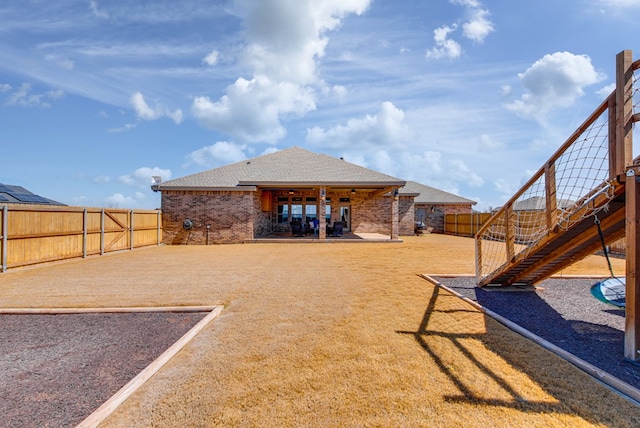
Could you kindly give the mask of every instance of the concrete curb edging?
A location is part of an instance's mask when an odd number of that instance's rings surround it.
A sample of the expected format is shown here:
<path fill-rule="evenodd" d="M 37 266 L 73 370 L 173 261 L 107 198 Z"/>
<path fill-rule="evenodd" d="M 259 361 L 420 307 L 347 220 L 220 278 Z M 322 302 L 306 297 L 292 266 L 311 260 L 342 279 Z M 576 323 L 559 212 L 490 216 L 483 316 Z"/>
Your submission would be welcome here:
<path fill-rule="evenodd" d="M 152 377 L 170 360 L 193 338 L 211 322 L 221 314 L 223 307 L 217 305 L 213 310 L 156 359 L 117 392 L 106 401 L 97 409 L 80 423 L 76 428 L 94 428 L 99 425 L 110 415 L 139 388 Z"/>
<path fill-rule="evenodd" d="M 515 332 L 528 339 L 567 361 L 588 374 L 631 402 L 636 405 L 640 405 L 640 390 L 629 384 L 557 346 L 504 317 L 488 309 L 448 287 L 426 274 L 419 275 L 426 280 L 456 296 Z"/>
<path fill-rule="evenodd" d="M 112 313 L 130 313 L 163 312 L 210 312 L 221 306 L 215 305 L 213 306 L 178 306 L 156 307 L 114 307 L 92 308 L 4 308 L 0 308 L 0 315 L 34 315 L 41 314 L 45 315 L 66 314 Z"/>

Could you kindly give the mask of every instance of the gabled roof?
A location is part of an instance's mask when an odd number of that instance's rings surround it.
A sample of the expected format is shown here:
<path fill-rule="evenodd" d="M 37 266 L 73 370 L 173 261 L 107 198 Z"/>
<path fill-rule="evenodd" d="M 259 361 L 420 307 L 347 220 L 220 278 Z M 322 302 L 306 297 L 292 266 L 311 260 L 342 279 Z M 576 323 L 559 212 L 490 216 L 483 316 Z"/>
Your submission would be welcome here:
<path fill-rule="evenodd" d="M 400 195 L 409 194 L 407 195 L 417 194 L 414 199 L 414 203 L 443 204 L 466 204 L 475 205 L 477 202 L 463 197 L 428 186 L 422 184 L 414 181 L 407 181 L 405 186 L 400 191 Z"/>
<path fill-rule="evenodd" d="M 255 186 L 268 187 L 289 187 L 317 185 L 331 186 L 364 187 L 384 187 L 403 186 L 406 182 L 400 179 L 365 168 L 327 155 L 314 153 L 299 147 L 294 147 L 280 151 L 165 182 L 152 186 L 153 190 L 173 189 L 187 190 L 191 189 L 204 190 L 246 190 L 251 189 Z"/>
<path fill-rule="evenodd" d="M 42 197 L 31 192 L 21 186 L 13 185 L 7 185 L 0 183 L 0 206 L 4 203 L 29 204 L 52 205 L 64 206 L 64 204 L 53 200 Z"/>
<path fill-rule="evenodd" d="M 536 211 L 534 210 L 542 211 L 546 210 L 546 198 L 543 196 L 535 196 L 522 200 L 518 201 L 513 204 L 513 210 L 518 211 Z M 565 208 L 573 206 L 576 202 L 569 199 L 558 199 L 556 202 L 558 208 Z"/>

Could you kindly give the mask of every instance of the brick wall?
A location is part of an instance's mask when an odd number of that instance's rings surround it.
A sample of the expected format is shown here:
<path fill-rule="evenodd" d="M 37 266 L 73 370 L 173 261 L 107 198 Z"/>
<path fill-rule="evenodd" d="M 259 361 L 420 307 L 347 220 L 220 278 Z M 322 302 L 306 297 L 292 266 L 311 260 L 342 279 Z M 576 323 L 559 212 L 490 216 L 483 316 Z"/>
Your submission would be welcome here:
<path fill-rule="evenodd" d="M 257 217 L 261 207 L 255 208 L 261 202 L 255 192 L 197 191 L 180 191 L 162 190 L 163 240 L 164 244 L 198 244 L 227 243 L 239 243 L 254 237 L 254 226 L 262 223 Z M 191 230 L 184 230 L 183 223 L 186 218 L 192 220 L 194 225 Z M 206 225 L 210 226 L 207 233 Z"/>
<path fill-rule="evenodd" d="M 371 198 L 365 193 L 360 194 L 356 193 L 351 199 L 352 203 L 352 231 L 363 233 L 371 233 L 390 234 L 391 226 L 391 213 L 392 209 L 391 205 L 392 199 L 390 196 L 379 196 Z M 398 203 L 399 227 L 399 235 L 412 235 L 414 232 L 414 225 L 415 213 L 413 207 L 413 197 L 404 197 L 400 196 Z"/>
<path fill-rule="evenodd" d="M 414 197 L 407 197 L 399 196 L 399 235 L 413 235 L 415 227 L 415 218 Z"/>
<path fill-rule="evenodd" d="M 267 235 L 273 231 L 277 216 L 278 197 L 289 196 L 287 191 L 273 192 L 270 210 L 263 211 L 262 196 L 264 192 L 192 191 L 162 190 L 163 240 L 164 244 L 193 244 L 238 243 Z M 351 232 L 361 232 L 391 234 L 391 196 L 382 196 L 370 197 L 367 191 L 352 193 L 348 191 L 328 192 L 327 198 L 331 200 L 332 223 L 339 219 L 339 205 L 350 205 L 351 223 Z M 412 197 L 401 197 L 398 202 L 399 223 L 399 235 L 413 235 L 415 214 Z M 318 197 L 315 190 L 296 192 L 297 197 Z M 184 230 L 183 221 L 190 218 L 194 225 L 191 230 Z M 340 198 L 349 198 L 348 202 L 340 202 Z M 319 217 L 325 215 L 318 212 Z"/>
<path fill-rule="evenodd" d="M 469 204 L 415 204 L 415 208 L 414 213 L 417 213 L 418 208 L 423 208 L 426 213 L 426 217 L 424 220 L 426 228 L 432 228 L 432 232 L 440 233 L 444 233 L 444 214 L 464 214 L 472 212 L 472 206 Z"/>

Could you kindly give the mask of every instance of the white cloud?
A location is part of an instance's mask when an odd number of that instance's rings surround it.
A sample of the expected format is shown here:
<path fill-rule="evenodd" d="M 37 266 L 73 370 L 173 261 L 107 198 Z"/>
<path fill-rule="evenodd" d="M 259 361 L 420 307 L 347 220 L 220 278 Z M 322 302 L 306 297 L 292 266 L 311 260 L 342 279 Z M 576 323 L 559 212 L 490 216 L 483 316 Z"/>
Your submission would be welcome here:
<path fill-rule="evenodd" d="M 488 134 L 483 134 L 479 136 L 480 142 L 479 147 L 481 151 L 485 151 L 492 152 L 503 149 L 505 146 L 505 144 L 499 141 L 494 140 Z"/>
<path fill-rule="evenodd" d="M 158 104 L 153 108 L 148 105 L 142 93 L 136 92 L 130 97 L 130 102 L 134 109 L 138 118 L 149 121 L 156 120 L 163 117 L 170 117 L 176 124 L 180 124 L 183 120 L 183 112 L 179 109 L 172 111 L 167 110 L 164 106 Z"/>
<path fill-rule="evenodd" d="M 616 88 L 616 84 L 612 83 L 604 87 L 597 91 L 595 92 L 599 95 L 604 99 L 605 98 L 609 96 Z"/>
<path fill-rule="evenodd" d="M 107 19 L 105 18 L 109 18 L 109 14 L 105 11 L 100 9 L 96 1 L 95 0 L 91 0 L 89 4 L 90 9 L 93 14 L 97 17 Z"/>
<path fill-rule="evenodd" d="M 113 133 L 125 132 L 135 128 L 137 124 L 133 123 L 129 123 L 122 126 L 123 127 L 116 128 L 112 128 L 108 129 L 108 132 Z"/>
<path fill-rule="evenodd" d="M 56 100 L 61 98 L 64 97 L 65 93 L 61 90 L 59 89 L 57 90 L 52 90 L 45 93 L 46 97 L 50 98 L 48 99 Z"/>
<path fill-rule="evenodd" d="M 390 102 L 384 102 L 377 114 L 373 116 L 367 115 L 363 118 L 347 120 L 346 125 L 338 125 L 333 128 L 326 130 L 319 127 L 308 128 L 306 140 L 309 144 L 325 148 L 337 148 L 353 150 L 375 147 L 403 147 L 411 142 L 413 134 L 404 122 L 404 112 L 396 107 Z"/>
<path fill-rule="evenodd" d="M 457 30 L 457 25 L 453 24 L 452 26 L 443 26 L 434 30 L 434 40 L 437 47 L 427 50 L 426 54 L 427 58 L 439 59 L 444 58 L 456 58 L 461 55 L 462 49 L 460 45 L 455 41 L 448 38 L 448 35 Z"/>
<path fill-rule="evenodd" d="M 518 100 L 505 104 L 506 108 L 523 116 L 541 119 L 548 112 L 555 109 L 571 106 L 576 99 L 584 95 L 584 87 L 602 81 L 605 77 L 596 71 L 591 63 L 591 59 L 585 55 L 577 55 L 567 52 L 557 52 L 553 54 L 548 54 L 536 62 L 523 73 L 517 74 L 525 91 Z"/>
<path fill-rule="evenodd" d="M 461 183 L 470 187 L 479 187 L 484 184 L 484 180 L 471 168 L 461 159 L 451 158 L 438 151 L 426 151 L 426 152 L 414 154 L 410 153 L 405 153 L 401 155 L 401 161 L 402 169 L 397 172 L 396 176 L 417 181 L 454 194 L 459 194 L 459 188 Z"/>
<path fill-rule="evenodd" d="M 516 191 L 520 187 L 519 183 L 515 183 L 511 181 L 500 178 L 493 181 L 494 189 L 503 197 L 511 197 Z"/>
<path fill-rule="evenodd" d="M 640 7 L 640 0 L 600 0 L 600 3 L 606 6 L 619 8 L 623 8 Z"/>
<path fill-rule="evenodd" d="M 208 97 L 197 97 L 194 101 L 192 108 L 193 113 L 205 126 L 231 134 L 244 141 L 251 142 L 263 142 L 274 143 L 286 135 L 286 131 L 280 122 L 280 117 L 287 114 L 302 115 L 307 112 L 315 109 L 315 101 L 313 92 L 310 88 L 287 82 L 274 82 L 263 76 L 257 76 L 251 80 L 240 78 L 232 85 L 227 88 L 227 93 L 216 102 L 211 101 Z"/>
<path fill-rule="evenodd" d="M 480 7 L 480 2 L 477 0 L 450 0 L 450 3 L 473 8 L 477 8 Z"/>
<path fill-rule="evenodd" d="M 464 36 L 478 43 L 482 43 L 489 33 L 494 32 L 494 27 L 491 21 L 487 19 L 489 12 L 488 10 L 479 9 L 474 11 L 474 17 L 470 21 L 463 24 L 463 32 Z"/>
<path fill-rule="evenodd" d="M 458 159 L 454 159 L 449 162 L 448 174 L 449 172 L 451 175 L 451 179 L 458 182 L 466 182 L 467 185 L 471 187 L 479 187 L 484 184 L 484 180 L 474 171 L 462 160 Z"/>
<path fill-rule="evenodd" d="M 68 59 L 57 55 L 49 54 L 45 56 L 46 60 L 55 64 L 67 70 L 73 70 L 75 65 L 74 61 Z"/>
<path fill-rule="evenodd" d="M 323 95 L 328 96 L 336 96 L 336 97 L 341 100 L 345 98 L 348 92 L 348 90 L 345 86 L 339 85 L 335 85 L 330 87 L 325 85 L 322 89 L 322 91 Z"/>
<path fill-rule="evenodd" d="M 40 94 L 33 94 L 32 91 L 31 85 L 27 83 L 23 83 L 20 87 L 13 92 L 5 103 L 8 106 L 33 107 L 49 108 L 52 105 L 46 100 L 56 100 L 64 96 L 64 92 L 61 90 L 53 90 Z M 11 87 L 7 85 L 7 91 L 11 90 Z"/>
<path fill-rule="evenodd" d="M 279 149 L 275 147 L 268 147 L 260 154 L 263 155 L 274 153 L 279 151 Z"/>
<path fill-rule="evenodd" d="M 494 25 L 488 18 L 490 14 L 489 10 L 481 8 L 481 1 L 473 0 L 450 0 L 450 3 L 462 6 L 466 8 L 466 13 L 469 17 L 467 21 L 462 24 L 462 35 L 466 38 L 478 43 L 483 43 L 486 37 L 495 30 Z M 428 59 L 454 59 L 460 57 L 462 53 L 462 47 L 459 42 L 450 37 L 458 30 L 458 24 L 454 23 L 451 25 L 444 25 L 435 29 L 434 34 L 435 47 L 427 50 L 426 55 Z"/>
<path fill-rule="evenodd" d="M 105 183 L 109 183 L 111 180 L 112 179 L 108 176 L 96 176 L 93 180 L 93 182 L 101 184 Z"/>
<path fill-rule="evenodd" d="M 203 58 L 203 63 L 204 63 L 209 66 L 212 67 L 216 65 L 218 61 L 220 53 L 217 50 L 213 50 Z"/>
<path fill-rule="evenodd" d="M 150 167 L 143 167 L 136 169 L 132 174 L 122 175 L 118 177 L 118 181 L 128 186 L 142 188 L 147 188 L 151 185 L 153 176 L 161 176 L 164 182 L 165 181 L 171 178 L 171 171 L 168 169 L 162 169 L 158 167 L 148 168 Z"/>
<path fill-rule="evenodd" d="M 0 84 L 0 92 L 9 92 L 12 88 L 13 87 L 9 84 Z"/>
<path fill-rule="evenodd" d="M 193 164 L 204 166 L 210 166 L 233 163 L 247 158 L 244 152 L 246 145 L 239 145 L 223 141 L 218 141 L 212 145 L 203 147 L 190 153 L 186 156 L 187 160 L 186 165 Z"/>
<path fill-rule="evenodd" d="M 195 97 L 191 110 L 204 126 L 227 133 L 242 141 L 275 143 L 286 136 L 286 131 L 280 122 L 292 115 L 303 115 L 316 108 L 315 100 L 316 92 L 314 87 L 323 85 L 317 74 L 317 60 L 324 56 L 328 41 L 327 32 L 337 29 L 345 15 L 364 13 L 371 0 L 331 0 L 320 2 L 309 0 L 292 1 L 284 0 L 236 0 L 237 13 L 245 18 L 245 36 L 248 43 L 240 55 L 240 62 L 253 72 L 251 78 L 240 77 L 226 89 L 226 94 L 214 102 L 207 96 Z"/>
<path fill-rule="evenodd" d="M 129 208 L 134 207 L 138 205 L 138 201 L 134 197 L 126 196 L 121 193 L 116 193 L 112 195 L 105 198 L 105 201 L 110 208 Z"/>
<path fill-rule="evenodd" d="M 87 201 L 90 199 L 85 196 L 76 196 L 71 198 L 74 205 L 79 206 L 87 205 Z"/>
<path fill-rule="evenodd" d="M 236 2 L 244 9 L 246 18 L 246 36 L 249 43 L 244 53 L 244 59 L 256 74 L 263 74 L 274 80 L 294 82 L 301 85 L 316 82 L 316 59 L 323 56 L 328 39 L 326 33 L 337 28 L 346 15 L 354 13 L 360 15 L 368 8 L 370 0 L 332 0 L 320 2 L 313 0 L 290 1 L 286 0 L 263 0 L 258 2 L 251 0 L 240 0 Z"/>

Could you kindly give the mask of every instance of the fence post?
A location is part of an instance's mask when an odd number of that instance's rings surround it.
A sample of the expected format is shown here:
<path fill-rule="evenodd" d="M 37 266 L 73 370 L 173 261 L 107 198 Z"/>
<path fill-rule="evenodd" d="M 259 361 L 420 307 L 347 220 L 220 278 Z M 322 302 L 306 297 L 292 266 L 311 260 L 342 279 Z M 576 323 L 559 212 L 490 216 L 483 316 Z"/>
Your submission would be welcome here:
<path fill-rule="evenodd" d="M 100 235 L 100 254 L 104 256 L 105 228 L 105 210 L 101 208 L 101 214 Z"/>
<path fill-rule="evenodd" d="M 458 225 L 458 219 L 457 212 L 454 216 L 455 222 L 454 220 L 455 227 L 454 225 L 455 231 L 455 235 L 458 236 L 459 236 Z"/>
<path fill-rule="evenodd" d="M 505 219 L 505 233 L 506 255 L 506 259 L 508 263 L 512 261 L 515 253 L 515 241 L 516 227 L 513 208 L 512 204 L 508 203 L 505 207 L 506 209 L 504 213 Z"/>
<path fill-rule="evenodd" d="M 555 161 L 551 162 L 547 162 L 544 168 L 545 192 L 546 226 L 549 231 L 554 231 L 557 225 L 558 221 L 557 191 L 556 178 Z"/>
<path fill-rule="evenodd" d="M 133 250 L 134 248 L 134 210 L 130 210 L 130 250 Z"/>
<path fill-rule="evenodd" d="M 633 123 L 632 117 L 633 113 L 633 84 L 632 53 L 629 49 L 619 53 L 616 58 L 616 100 L 615 105 L 616 111 L 615 118 L 616 122 L 615 159 L 615 175 L 621 175 L 625 173 L 625 168 L 633 163 L 632 129 Z"/>
<path fill-rule="evenodd" d="M 162 219 L 161 215 L 161 211 L 159 209 L 157 216 L 157 245 L 160 245 L 162 236 L 161 235 L 161 223 Z"/>
<path fill-rule="evenodd" d="M 88 215 L 87 208 L 84 208 L 83 211 L 83 258 L 86 258 L 87 254 L 87 221 Z"/>
<path fill-rule="evenodd" d="M 615 174 L 625 173 L 625 216 L 626 250 L 625 325 L 624 358 L 637 362 L 640 358 L 640 275 L 637 270 L 640 266 L 640 254 L 637 247 L 640 242 L 638 235 L 640 224 L 640 183 L 638 183 L 639 168 L 634 167 L 626 169 L 633 161 L 632 127 L 633 123 L 633 63 L 631 51 L 626 50 L 619 53 L 616 59 L 616 139 L 615 143 L 616 151 Z"/>
<path fill-rule="evenodd" d="M 8 242 L 8 206 L 3 206 L 2 223 L 2 232 L 1 236 L 2 238 L 2 242 L 0 250 L 1 250 L 1 271 L 5 272 L 7 268 L 7 254 L 8 250 L 7 246 Z"/>

